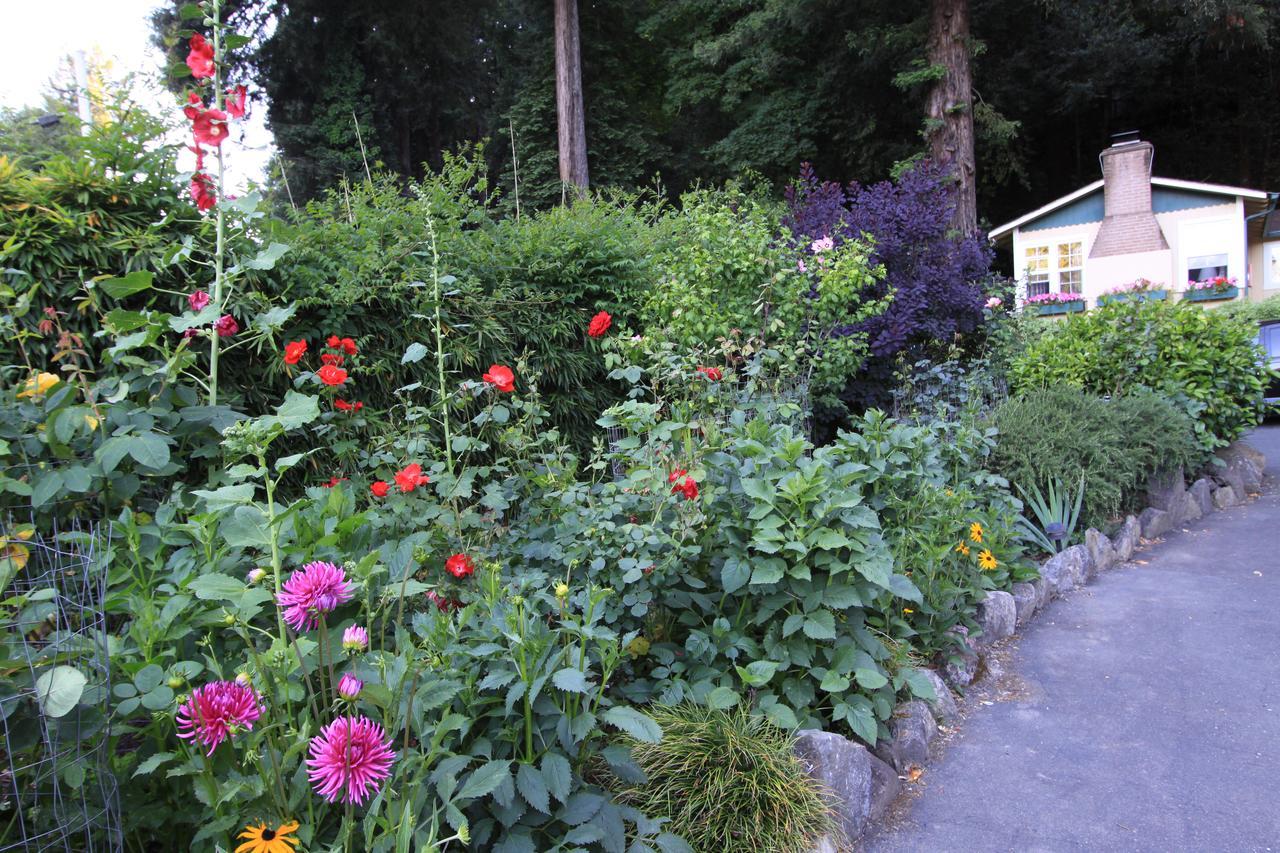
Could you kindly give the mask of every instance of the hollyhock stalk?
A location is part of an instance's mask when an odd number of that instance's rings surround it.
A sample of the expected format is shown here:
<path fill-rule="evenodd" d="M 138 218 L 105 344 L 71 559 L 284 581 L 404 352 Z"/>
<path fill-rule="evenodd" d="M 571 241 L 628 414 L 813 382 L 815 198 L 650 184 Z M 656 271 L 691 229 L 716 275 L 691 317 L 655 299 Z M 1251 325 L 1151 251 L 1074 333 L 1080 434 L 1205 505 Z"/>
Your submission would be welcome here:
<path fill-rule="evenodd" d="M 223 281 L 224 277 L 225 231 L 225 214 L 220 197 L 216 206 L 216 233 L 215 272 L 213 300 L 221 314 L 224 307 Z M 211 12 L 214 55 L 213 108 L 223 110 L 222 69 L 223 57 L 220 18 L 221 0 L 213 0 Z M 218 400 L 218 383 L 220 340 L 218 335 L 213 335 L 211 340 L 210 363 L 209 404 L 216 407 Z M 216 149 L 218 180 L 217 193 L 225 194 L 225 167 L 222 146 L 217 144 Z M 277 585 L 279 584 L 277 567 Z"/>
<path fill-rule="evenodd" d="M 452 475 L 454 470 L 446 380 L 444 365 L 444 353 L 441 310 L 442 297 L 439 270 L 439 258 L 434 225 L 429 211 L 425 221 L 428 228 L 432 254 L 432 271 L 435 305 L 435 328 L 439 400 L 448 471 Z"/>

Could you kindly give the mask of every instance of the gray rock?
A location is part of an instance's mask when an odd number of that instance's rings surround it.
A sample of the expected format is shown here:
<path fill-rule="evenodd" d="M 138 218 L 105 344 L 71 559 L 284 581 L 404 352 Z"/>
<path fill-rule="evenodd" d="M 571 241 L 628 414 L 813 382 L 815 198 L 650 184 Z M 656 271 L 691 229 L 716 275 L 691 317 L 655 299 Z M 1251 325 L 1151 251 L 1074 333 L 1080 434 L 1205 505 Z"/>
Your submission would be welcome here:
<path fill-rule="evenodd" d="M 1130 559 L 1140 543 L 1141 533 L 1141 524 L 1135 516 L 1129 514 L 1113 540 L 1118 562 L 1123 562 Z"/>
<path fill-rule="evenodd" d="M 1214 486 L 1213 482 L 1207 478 L 1200 478 L 1188 489 L 1188 494 L 1193 497 L 1199 507 L 1202 516 L 1208 514 L 1213 511 L 1212 493 Z"/>
<path fill-rule="evenodd" d="M 901 788 L 901 781 L 896 770 L 891 766 L 874 755 L 869 755 L 872 772 L 872 777 L 870 801 L 870 821 L 879 821 L 887 813 L 900 792 Z"/>
<path fill-rule="evenodd" d="M 889 722 L 891 740 L 887 747 L 887 752 L 894 767 L 901 773 L 911 766 L 925 764 L 928 759 L 928 748 L 937 733 L 937 726 L 927 704 L 920 700 L 913 700 L 899 705 Z"/>
<path fill-rule="evenodd" d="M 865 829 L 871 809 L 872 775 L 871 755 L 865 747 L 839 735 L 819 730 L 803 730 L 798 732 L 792 750 L 804 767 L 809 776 L 830 792 L 835 800 L 837 821 L 841 831 L 849 840 L 857 839 Z"/>
<path fill-rule="evenodd" d="M 995 643 L 1012 635 L 1016 626 L 1017 613 L 1014 598 L 1009 592 L 998 591 L 988 591 L 978 606 L 976 620 L 983 633 L 975 639 L 980 648 L 987 648 Z"/>
<path fill-rule="evenodd" d="M 934 717 L 941 722 L 945 722 L 956 719 L 959 713 L 958 706 L 950 688 L 937 672 L 929 668 L 921 667 L 918 671 L 928 679 L 933 687 L 936 699 L 932 700 L 924 700 L 929 707 Z"/>
<path fill-rule="evenodd" d="M 1158 509 L 1169 511 L 1178 506 L 1186 489 L 1183 468 L 1179 466 L 1175 469 L 1153 473 L 1148 479 L 1148 498 L 1150 505 Z"/>
<path fill-rule="evenodd" d="M 1056 597 L 1079 585 L 1077 578 L 1079 574 L 1079 568 L 1073 564 L 1074 554 L 1069 549 L 1053 556 L 1042 565 L 1040 569 L 1041 579 L 1046 583 L 1050 597 Z"/>
<path fill-rule="evenodd" d="M 1168 532 L 1172 526 L 1172 520 L 1166 511 L 1153 507 L 1148 507 L 1139 515 L 1142 537 L 1148 539 L 1154 539 Z"/>
<path fill-rule="evenodd" d="M 1097 572 L 1108 570 L 1115 566 L 1118 562 L 1113 543 L 1109 537 L 1094 528 L 1086 529 L 1085 544 Z"/>
<path fill-rule="evenodd" d="M 1200 519 L 1204 514 L 1199 503 L 1198 499 L 1189 492 L 1182 495 L 1182 500 L 1178 511 L 1174 514 L 1177 525 Z"/>
<path fill-rule="evenodd" d="M 1016 610 L 1016 626 L 1022 626 L 1031 618 L 1038 606 L 1038 594 L 1034 585 L 1026 582 L 1019 582 L 1012 585 L 1011 590 Z"/>
<path fill-rule="evenodd" d="M 1038 611 L 1046 605 L 1050 599 L 1050 590 L 1047 582 L 1042 576 L 1031 582 L 1031 584 L 1036 592 L 1036 605 L 1035 609 Z"/>
<path fill-rule="evenodd" d="M 1242 458 L 1249 461 L 1259 470 L 1265 470 L 1266 464 L 1266 457 L 1261 451 L 1244 441 L 1236 441 L 1217 454 L 1221 458 L 1228 461 L 1234 458 Z"/>
<path fill-rule="evenodd" d="M 1227 467 L 1236 469 L 1239 473 L 1244 486 L 1245 493 L 1258 493 L 1261 489 L 1262 483 L 1263 469 L 1259 467 L 1250 459 L 1243 457 L 1239 457 L 1231 462 Z"/>
<path fill-rule="evenodd" d="M 1221 485 L 1231 487 L 1235 495 L 1242 496 L 1245 494 L 1245 487 L 1243 475 L 1238 466 L 1220 468 L 1216 471 L 1215 478 Z"/>
<path fill-rule="evenodd" d="M 818 839 L 809 849 L 809 853 L 839 853 L 841 848 L 830 834 L 825 834 Z"/>
<path fill-rule="evenodd" d="M 1240 494 L 1231 485 L 1223 485 L 1213 492 L 1213 498 L 1215 507 L 1221 510 L 1230 507 L 1238 505 L 1242 502 Z"/>
<path fill-rule="evenodd" d="M 968 686 L 976 676 L 979 660 L 977 652 L 968 636 L 968 629 L 962 625 L 957 625 L 947 631 L 959 638 L 960 642 L 954 647 L 939 655 L 938 664 L 939 671 L 945 681 L 953 687 L 960 688 Z"/>

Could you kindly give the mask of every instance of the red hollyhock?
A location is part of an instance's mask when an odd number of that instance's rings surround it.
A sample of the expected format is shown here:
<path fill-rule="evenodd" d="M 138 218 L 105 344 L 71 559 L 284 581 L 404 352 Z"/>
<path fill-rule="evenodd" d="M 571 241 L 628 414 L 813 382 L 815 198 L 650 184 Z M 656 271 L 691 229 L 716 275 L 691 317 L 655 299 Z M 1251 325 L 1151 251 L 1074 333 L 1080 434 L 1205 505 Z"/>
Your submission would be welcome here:
<path fill-rule="evenodd" d="M 675 469 L 669 476 L 669 483 L 673 484 L 671 489 L 672 493 L 680 493 L 688 500 L 693 500 L 697 498 L 699 493 L 697 484 L 692 477 L 688 476 L 687 472 L 683 469 Z"/>
<path fill-rule="evenodd" d="M 602 337 L 608 330 L 611 326 L 612 320 L 611 316 L 605 311 L 600 311 L 590 321 L 587 332 L 590 337 L 595 338 Z"/>
<path fill-rule="evenodd" d="M 228 314 L 222 316 L 215 324 L 215 329 L 219 337 L 231 337 L 239 331 L 238 323 L 232 315 Z"/>
<path fill-rule="evenodd" d="M 422 473 L 421 465 L 417 463 L 412 463 L 397 473 L 394 478 L 397 485 L 401 491 L 406 493 L 414 491 L 416 487 L 430 483 L 430 477 Z"/>
<path fill-rule="evenodd" d="M 510 368 L 495 364 L 490 367 L 489 372 L 483 374 L 482 379 L 487 383 L 493 386 L 500 392 L 505 393 L 514 391 L 514 375 Z"/>
<path fill-rule="evenodd" d="M 286 364 L 294 365 L 298 363 L 306 352 L 308 348 L 308 343 L 304 340 L 301 340 L 287 343 L 284 349 L 284 360 Z"/>
<path fill-rule="evenodd" d="M 316 374 L 325 385 L 332 386 L 338 386 L 343 384 L 348 377 L 347 371 L 335 365 L 330 364 L 326 364 L 319 369 Z"/>
<path fill-rule="evenodd" d="M 687 475 L 687 471 L 684 469 L 674 469 L 669 476 L 669 483 L 675 483 Z"/>
<path fill-rule="evenodd" d="M 353 356 L 358 353 L 358 349 L 353 339 L 349 337 L 340 338 L 339 344 L 347 356 L 348 355 Z"/>
<path fill-rule="evenodd" d="M 215 109 L 208 109 L 200 112 L 192 121 L 192 128 L 195 139 L 199 143 L 219 147 L 228 134 L 227 125 L 227 114 L 221 110 Z"/>
<path fill-rule="evenodd" d="M 338 398 L 335 402 L 335 407 L 341 411 L 352 412 L 360 411 L 363 407 L 363 403 L 359 401 L 352 403 Z"/>
<path fill-rule="evenodd" d="M 321 361 L 324 365 L 329 365 L 342 366 L 345 357 L 340 354 L 328 353 L 324 353 L 320 355 Z"/>
<path fill-rule="evenodd" d="M 192 198 L 199 211 L 203 212 L 211 209 L 217 204 L 217 200 L 214 182 L 210 176 L 197 171 L 191 178 L 190 187 Z"/>
<path fill-rule="evenodd" d="M 722 372 L 719 368 L 715 367 L 697 366 L 697 372 L 702 374 L 709 380 L 714 381 L 718 381 L 722 379 Z"/>
<path fill-rule="evenodd" d="M 446 571 L 454 577 L 460 579 L 464 578 L 473 574 L 475 569 L 474 563 L 470 557 L 464 554 L 454 554 L 447 559 L 445 565 Z"/>
<path fill-rule="evenodd" d="M 373 495 L 380 498 L 385 497 L 389 493 L 390 484 L 383 480 L 379 480 L 372 483 L 370 487 L 370 490 Z"/>
<path fill-rule="evenodd" d="M 333 488 L 342 482 L 348 481 L 349 478 L 333 476 L 328 482 L 324 484 L 324 488 Z"/>
<path fill-rule="evenodd" d="M 682 483 L 677 487 L 687 500 L 696 500 L 699 494 L 699 490 L 696 482 L 690 477 L 686 477 Z"/>
<path fill-rule="evenodd" d="M 188 120 L 193 120 L 197 118 L 200 112 L 204 107 L 203 101 L 200 95 L 195 92 L 189 92 L 187 96 L 187 105 L 183 107 L 183 112 Z"/>
<path fill-rule="evenodd" d="M 187 300 L 192 311 L 200 312 L 210 303 L 211 299 L 210 295 L 205 291 L 201 289 L 197 289 L 188 295 Z"/>
<path fill-rule="evenodd" d="M 225 103 L 227 114 L 233 119 L 240 119 L 245 115 L 246 109 L 246 105 L 247 91 L 245 85 L 238 85 L 227 91 Z"/>
<path fill-rule="evenodd" d="M 186 59 L 186 63 L 195 78 L 202 79 L 214 76 L 215 63 L 213 46 L 201 34 L 194 34 L 189 41 L 189 53 Z"/>

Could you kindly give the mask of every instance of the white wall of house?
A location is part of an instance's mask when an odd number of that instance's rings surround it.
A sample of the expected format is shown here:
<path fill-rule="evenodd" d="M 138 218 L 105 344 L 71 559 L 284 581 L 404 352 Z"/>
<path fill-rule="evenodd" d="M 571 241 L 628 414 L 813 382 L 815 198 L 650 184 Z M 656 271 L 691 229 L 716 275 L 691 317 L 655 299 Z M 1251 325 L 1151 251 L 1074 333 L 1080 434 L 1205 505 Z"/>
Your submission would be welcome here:
<path fill-rule="evenodd" d="M 1272 296 L 1280 296 L 1280 239 L 1267 242 L 1257 242 L 1249 246 L 1248 259 L 1251 277 L 1250 299 L 1259 301 Z"/>

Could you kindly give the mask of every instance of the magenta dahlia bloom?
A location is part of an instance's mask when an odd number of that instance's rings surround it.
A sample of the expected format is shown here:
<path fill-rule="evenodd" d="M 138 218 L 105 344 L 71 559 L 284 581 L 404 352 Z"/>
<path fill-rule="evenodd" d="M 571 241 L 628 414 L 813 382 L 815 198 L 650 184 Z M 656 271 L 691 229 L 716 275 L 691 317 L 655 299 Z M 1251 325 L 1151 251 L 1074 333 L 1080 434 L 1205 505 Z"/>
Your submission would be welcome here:
<path fill-rule="evenodd" d="M 342 641 L 342 647 L 345 651 L 352 652 L 361 652 L 367 650 L 369 643 L 369 637 L 366 629 L 358 625 L 352 625 L 344 630 Z"/>
<path fill-rule="evenodd" d="M 316 793 L 327 801 L 361 804 L 380 789 L 382 783 L 389 777 L 395 756 L 382 726 L 363 716 L 343 716 L 326 726 L 309 743 L 308 774 Z"/>
<path fill-rule="evenodd" d="M 350 674 L 343 674 L 340 679 L 337 689 L 338 694 L 340 698 L 349 701 L 354 701 L 359 695 L 363 687 L 363 682 Z"/>
<path fill-rule="evenodd" d="M 346 579 L 344 571 L 337 565 L 327 562 L 312 562 L 295 571 L 283 585 L 283 591 L 278 595 L 277 604 L 285 609 L 284 620 L 297 632 L 312 630 L 318 625 L 319 616 L 332 611 L 341 604 L 351 600 L 353 593 L 351 585 Z"/>
<path fill-rule="evenodd" d="M 176 714 L 178 737 L 185 739 L 192 739 L 208 749 L 206 755 L 211 755 L 219 744 L 241 730 L 250 730 L 263 711 L 259 696 L 251 686 L 234 681 L 217 681 L 196 688 Z"/>

